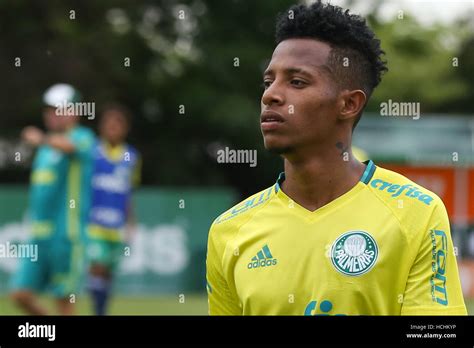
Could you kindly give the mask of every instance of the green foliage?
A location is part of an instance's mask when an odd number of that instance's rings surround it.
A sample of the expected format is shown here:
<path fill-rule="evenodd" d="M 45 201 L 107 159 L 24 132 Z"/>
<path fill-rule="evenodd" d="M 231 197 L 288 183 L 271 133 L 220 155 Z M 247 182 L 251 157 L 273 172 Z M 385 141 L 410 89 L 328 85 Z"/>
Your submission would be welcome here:
<path fill-rule="evenodd" d="M 0 2 L 0 64 L 4 83 L 0 94 L 1 136 L 17 140 L 21 128 L 28 124 L 41 124 L 41 95 L 48 86 L 57 82 L 68 82 L 78 86 L 87 101 L 96 102 L 98 109 L 107 101 L 121 101 L 134 111 L 133 130 L 130 139 L 142 152 L 144 158 L 143 183 L 163 185 L 234 185 L 245 195 L 272 184 L 281 168 L 281 159 L 264 151 L 258 122 L 261 92 L 261 74 L 273 52 L 275 16 L 293 4 L 292 0 L 255 1 L 249 0 L 188 0 L 128 1 L 122 0 L 29 2 L 31 1 Z M 373 96 L 367 110 L 378 112 L 380 103 L 389 99 L 396 101 L 420 101 L 422 112 L 472 112 L 474 57 L 472 32 L 467 21 L 451 26 L 421 27 L 409 16 L 382 23 L 376 19 L 378 9 L 374 8 L 370 21 L 386 51 L 390 70 Z M 258 149 L 258 166 L 252 169 L 247 165 L 217 164 L 215 157 L 218 146 L 228 146 L 235 149 Z M 0 173 L 1 181 L 27 181 L 26 169 L 11 168 Z M 452 68 L 452 57 L 459 57 L 459 68 Z M 21 68 L 13 66 L 15 57 L 21 57 Z M 94 128 L 97 121 L 84 122 Z M 125 58 L 130 58 L 130 66 L 125 66 Z M 70 19 L 72 9 L 76 19 Z M 184 106 L 185 114 L 179 113 Z"/>
<path fill-rule="evenodd" d="M 376 90 L 367 110 L 378 113 L 380 103 L 389 99 L 396 101 L 413 101 L 421 103 L 421 111 L 425 113 L 438 113 L 442 112 L 463 113 L 473 112 L 472 108 L 467 102 L 468 91 L 470 86 L 474 86 L 464 79 L 464 75 L 473 75 L 473 73 L 463 74 L 463 70 L 472 63 L 465 59 L 458 60 L 459 66 L 455 66 L 454 60 L 463 51 L 462 44 L 467 40 L 469 33 L 465 25 L 453 26 L 448 27 L 439 25 L 428 28 L 420 26 L 413 17 L 405 15 L 403 19 L 394 18 L 390 23 L 375 23 L 374 27 L 385 51 L 390 71 L 384 76 L 382 84 Z M 449 109 L 442 107 L 453 104 L 453 101 L 457 101 L 457 107 Z"/>

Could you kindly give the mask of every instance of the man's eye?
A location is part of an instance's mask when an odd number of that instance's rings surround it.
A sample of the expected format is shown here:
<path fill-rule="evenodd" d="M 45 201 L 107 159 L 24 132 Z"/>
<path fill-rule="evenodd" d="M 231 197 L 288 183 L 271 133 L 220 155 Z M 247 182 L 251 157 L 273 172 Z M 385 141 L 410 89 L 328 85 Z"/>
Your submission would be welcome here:
<path fill-rule="evenodd" d="M 297 87 L 301 87 L 305 85 L 305 82 L 301 80 L 297 80 L 295 79 L 291 81 L 291 84 Z"/>
<path fill-rule="evenodd" d="M 271 85 L 271 81 L 267 81 L 269 80 L 265 81 L 262 83 L 262 88 L 266 89 Z"/>

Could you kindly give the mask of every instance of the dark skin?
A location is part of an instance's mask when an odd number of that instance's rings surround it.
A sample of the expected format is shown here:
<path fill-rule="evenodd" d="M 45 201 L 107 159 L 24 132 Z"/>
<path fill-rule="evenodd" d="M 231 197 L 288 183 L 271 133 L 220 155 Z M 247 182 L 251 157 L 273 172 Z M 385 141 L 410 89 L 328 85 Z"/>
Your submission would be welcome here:
<path fill-rule="evenodd" d="M 127 135 L 129 131 L 129 126 L 127 120 L 124 115 L 121 114 L 120 111 L 114 110 L 107 110 L 102 116 L 100 122 L 99 128 L 99 132 L 102 138 L 106 140 L 110 145 L 115 147 L 123 142 Z"/>
<path fill-rule="evenodd" d="M 300 205 L 310 211 L 314 211 L 332 201 L 347 192 L 356 185 L 363 173 L 366 166 L 355 159 L 351 152 L 352 128 L 354 122 L 364 107 L 367 98 L 362 90 L 338 85 L 335 77 L 326 63 L 331 50 L 329 44 L 313 39 L 289 39 L 281 42 L 275 49 L 271 60 L 264 74 L 265 90 L 261 99 L 262 119 L 261 127 L 266 149 L 283 156 L 286 179 L 281 186 L 282 191 Z"/>

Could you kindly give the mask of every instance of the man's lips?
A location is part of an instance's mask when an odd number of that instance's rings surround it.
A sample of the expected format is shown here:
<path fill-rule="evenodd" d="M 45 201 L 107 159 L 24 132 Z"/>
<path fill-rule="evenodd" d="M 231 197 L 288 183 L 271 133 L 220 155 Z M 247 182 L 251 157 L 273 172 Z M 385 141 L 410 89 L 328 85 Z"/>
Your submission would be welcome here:
<path fill-rule="evenodd" d="M 263 111 L 261 115 L 261 123 L 270 123 L 274 122 L 278 123 L 282 123 L 285 121 L 284 120 L 283 116 L 276 112 L 266 110 L 268 111 Z"/>
<path fill-rule="evenodd" d="M 280 114 L 276 112 L 267 110 L 267 111 L 262 112 L 261 117 L 261 130 L 265 132 L 276 130 L 280 128 L 284 125 L 285 121 L 284 117 Z"/>

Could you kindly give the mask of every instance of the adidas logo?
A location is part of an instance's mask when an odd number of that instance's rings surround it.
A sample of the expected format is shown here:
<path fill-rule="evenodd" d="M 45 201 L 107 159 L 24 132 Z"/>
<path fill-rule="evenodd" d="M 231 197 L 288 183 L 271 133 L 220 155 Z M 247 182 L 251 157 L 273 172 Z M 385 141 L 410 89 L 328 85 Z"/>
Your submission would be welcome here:
<path fill-rule="evenodd" d="M 273 258 L 273 257 L 268 246 L 269 245 L 264 245 L 260 251 L 258 252 L 256 256 L 254 256 L 248 264 L 248 269 L 256 268 L 261 267 L 266 267 L 274 265 L 278 264 L 277 263 L 277 259 Z"/>

